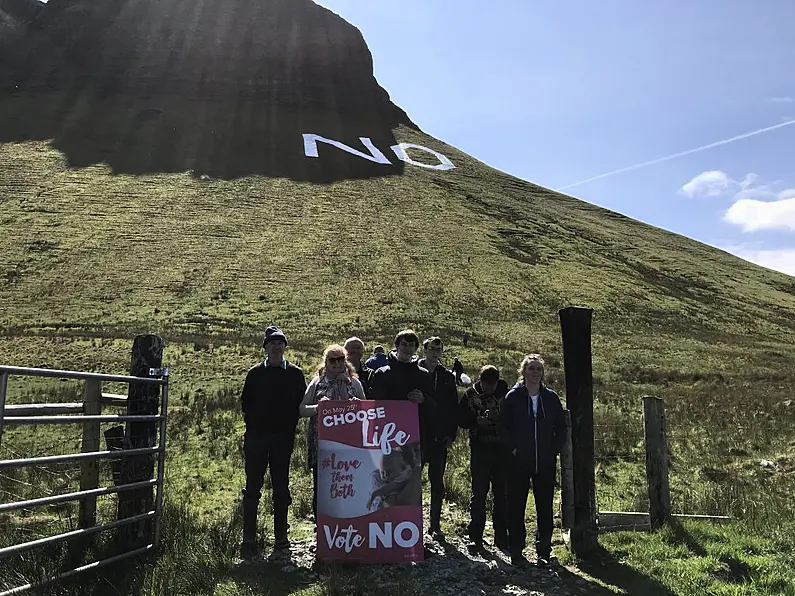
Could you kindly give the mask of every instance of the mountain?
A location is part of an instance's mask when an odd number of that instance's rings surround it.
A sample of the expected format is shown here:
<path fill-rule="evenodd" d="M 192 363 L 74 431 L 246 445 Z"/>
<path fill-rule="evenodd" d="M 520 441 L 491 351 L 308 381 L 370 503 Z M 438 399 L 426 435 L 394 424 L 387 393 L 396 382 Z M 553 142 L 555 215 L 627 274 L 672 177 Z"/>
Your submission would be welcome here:
<path fill-rule="evenodd" d="M 13 64 L 0 75 L 0 326 L 0 361 L 22 364 L 65 363 L 70 336 L 124 338 L 139 330 L 156 329 L 173 342 L 256 343 L 267 322 L 282 324 L 296 341 L 290 344 L 313 360 L 324 343 L 356 332 L 369 341 L 385 341 L 406 325 L 453 339 L 466 328 L 472 335 L 471 366 L 490 358 L 509 370 L 520 353 L 534 348 L 560 355 L 556 309 L 574 303 L 594 308 L 595 372 L 600 383 L 662 378 L 676 382 L 702 374 L 739 378 L 747 374 L 789 379 L 795 321 L 795 280 L 719 250 L 502 173 L 421 131 L 376 82 L 368 49 L 360 32 L 335 14 L 307 0 L 229 0 L 199 3 L 186 0 L 50 0 L 20 37 L 7 44 Z M 230 371 L 241 360 L 227 354 Z M 82 363 L 103 362 L 97 353 Z"/>
<path fill-rule="evenodd" d="M 360 32 L 335 14 L 307 0 L 234 0 L 197 3 L 192 0 L 50 0 L 31 23 L 26 37 L 7 43 L 10 67 L 0 74 L 0 86 L 17 104 L 7 103 L 0 118 L 0 142 L 50 138 L 73 167 L 107 162 L 116 173 L 184 172 L 228 178 L 259 174 L 320 182 L 384 174 L 384 167 L 368 167 L 368 162 L 331 156 L 322 162 L 293 158 L 288 146 L 300 146 L 302 132 L 310 131 L 345 142 L 356 142 L 363 133 L 380 145 L 394 145 L 393 129 L 400 125 L 415 127 L 404 112 L 391 103 L 388 95 L 375 81 L 371 54 Z M 401 173 L 402 166 L 395 166 L 390 173 Z"/>
<path fill-rule="evenodd" d="M 14 39 L 23 32 L 29 22 L 31 22 L 44 5 L 37 0 L 0 0 L 0 49 L 4 49 L 3 41 L 7 43 Z"/>

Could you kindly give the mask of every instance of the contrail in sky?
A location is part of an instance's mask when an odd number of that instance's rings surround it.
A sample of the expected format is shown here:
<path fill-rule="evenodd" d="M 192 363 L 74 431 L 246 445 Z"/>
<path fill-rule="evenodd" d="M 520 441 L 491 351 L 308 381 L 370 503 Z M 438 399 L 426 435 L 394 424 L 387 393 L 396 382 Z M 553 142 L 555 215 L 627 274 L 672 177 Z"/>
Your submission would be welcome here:
<path fill-rule="evenodd" d="M 582 185 L 590 182 L 626 172 L 638 169 L 702 151 L 734 142 L 780 128 L 795 124 L 795 119 L 782 122 L 778 124 L 750 132 L 681 152 L 612 171 L 561 187 L 556 190 L 561 191 Z"/>

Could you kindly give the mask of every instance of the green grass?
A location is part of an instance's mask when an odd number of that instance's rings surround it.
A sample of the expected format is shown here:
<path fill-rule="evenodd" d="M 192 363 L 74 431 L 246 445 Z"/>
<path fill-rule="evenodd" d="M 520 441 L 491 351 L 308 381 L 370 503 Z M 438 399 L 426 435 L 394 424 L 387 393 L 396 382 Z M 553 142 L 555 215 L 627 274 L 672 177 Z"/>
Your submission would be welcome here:
<path fill-rule="evenodd" d="M 247 368 L 262 357 L 259 346 L 264 327 L 273 321 L 288 331 L 291 357 L 310 376 L 324 346 L 356 333 L 368 343 L 390 343 L 397 330 L 411 325 L 423 336 L 439 333 L 447 342 L 446 358 L 459 357 L 471 374 L 485 363 L 496 363 L 511 382 L 522 354 L 540 350 L 547 358 L 549 384 L 566 396 L 557 309 L 574 303 L 594 308 L 593 345 L 598 501 L 602 510 L 645 509 L 641 397 L 654 394 L 665 399 L 670 438 L 672 499 L 675 512 L 734 515 L 740 521 L 725 527 L 684 526 L 706 552 L 676 564 L 685 547 L 671 532 L 604 536 L 605 556 L 641 582 L 678 594 L 791 593 L 794 578 L 785 571 L 795 549 L 775 531 L 777 549 L 742 550 L 793 520 L 795 447 L 794 360 L 795 279 L 740 260 L 721 251 L 505 175 L 420 132 L 404 127 L 394 130 L 397 141 L 415 142 L 443 152 L 458 168 L 440 173 L 407 166 L 402 175 L 349 180 L 323 185 L 255 175 L 225 180 L 181 174 L 117 174 L 104 164 L 72 169 L 47 141 L 0 143 L 0 363 L 120 373 L 128 370 L 130 340 L 135 333 L 153 331 L 167 339 L 164 360 L 173 373 L 169 434 L 170 523 L 182 529 L 159 560 L 132 579 L 142 594 L 161 594 L 171 579 L 191 594 L 248 594 L 253 580 L 235 576 L 232 555 L 237 530 L 232 519 L 243 481 L 237 397 Z M 50 429 L 4 430 L 0 454 L 64 452 L 78 438 Z M 466 444 L 462 439 L 451 453 L 447 496 L 456 506 L 447 522 L 451 531 L 461 530 L 469 487 Z M 79 386 L 73 383 L 11 378 L 9 402 L 79 400 Z M 0 490 L 20 496 L 50 494 L 75 481 L 68 471 L 31 471 L 0 481 Z M 300 448 L 294 458 L 294 530 L 306 536 L 309 482 Z M 342 574 L 307 585 L 289 584 L 292 593 L 357 593 Z M 11 522 L 44 534 L 71 518 L 66 509 L 60 514 Z M 620 590 L 623 582 L 588 571 L 595 579 Z M 466 350 L 458 338 L 465 328 L 473 335 Z M 774 470 L 760 467 L 762 458 L 778 463 Z"/>
<path fill-rule="evenodd" d="M 727 595 L 795 595 L 795 567 L 793 563 L 793 521 L 784 524 L 768 523 L 763 525 L 734 522 L 722 526 L 703 522 L 688 522 L 667 527 L 656 533 L 650 534 L 624 532 L 602 536 L 600 541 L 604 548 L 599 556 L 589 561 L 580 561 L 580 568 L 594 579 L 600 580 L 630 594 L 675 594 L 679 596 L 699 596 L 704 594 Z"/>

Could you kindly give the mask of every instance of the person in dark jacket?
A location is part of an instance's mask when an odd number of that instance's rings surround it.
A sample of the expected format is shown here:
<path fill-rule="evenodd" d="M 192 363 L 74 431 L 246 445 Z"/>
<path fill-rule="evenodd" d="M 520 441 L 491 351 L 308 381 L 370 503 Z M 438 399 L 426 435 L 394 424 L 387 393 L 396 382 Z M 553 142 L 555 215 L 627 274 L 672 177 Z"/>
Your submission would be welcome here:
<path fill-rule="evenodd" d="M 378 400 L 408 400 L 418 404 L 420 431 L 421 457 L 424 464 L 427 456 L 427 447 L 433 436 L 433 419 L 436 407 L 434 396 L 433 380 L 429 372 L 419 365 L 419 358 L 415 355 L 419 345 L 419 339 L 415 332 L 409 329 L 399 332 L 395 339 L 395 350 L 389 353 L 387 365 L 375 371 L 371 378 L 369 399 Z"/>
<path fill-rule="evenodd" d="M 498 421 L 498 433 L 500 440 L 508 451 L 508 521 L 509 543 L 512 564 L 522 566 L 529 564 L 523 553 L 526 539 L 525 510 L 531 482 L 533 491 L 537 520 L 535 546 L 539 566 L 547 565 L 550 559 L 553 524 L 553 501 L 557 456 L 561 451 L 565 437 L 565 424 L 562 405 L 557 394 L 543 384 L 544 362 L 540 354 L 530 354 L 524 358 L 518 371 L 520 380 L 508 393 L 503 402 Z"/>
<path fill-rule="evenodd" d="M 306 390 L 306 383 L 302 369 L 284 359 L 287 339 L 284 333 L 275 326 L 269 326 L 266 330 L 263 346 L 267 355 L 264 361 L 253 367 L 247 373 L 241 397 L 241 403 L 245 421 L 244 452 L 246 481 L 242 501 L 243 525 L 242 556 L 250 556 L 256 552 L 257 524 L 257 511 L 266 472 L 269 466 L 271 471 L 275 548 L 281 550 L 289 548 L 287 515 L 291 499 L 289 488 L 289 468 L 294 445 L 295 432 L 299 416 L 299 406 Z"/>
<path fill-rule="evenodd" d="M 353 367 L 364 389 L 366 395 L 369 391 L 370 379 L 372 372 L 365 364 L 362 360 L 365 348 L 364 343 L 360 338 L 354 336 L 347 339 L 343 346 L 347 354 L 347 360 Z"/>
<path fill-rule="evenodd" d="M 499 369 L 488 364 L 481 369 L 478 381 L 466 391 L 459 405 L 459 418 L 460 426 L 469 430 L 471 487 L 469 534 L 470 540 L 469 549 L 473 554 L 483 549 L 483 534 L 486 521 L 486 502 L 490 484 L 493 496 L 492 519 L 494 531 L 494 544 L 499 550 L 508 551 L 506 477 L 506 452 L 498 437 L 497 423 L 504 398 L 508 391 L 507 383 L 500 378 Z"/>
<path fill-rule="evenodd" d="M 382 345 L 377 345 L 374 349 L 374 355 L 367 360 L 365 364 L 373 372 L 384 366 L 388 365 L 388 358 Z"/>
<path fill-rule="evenodd" d="M 432 427 L 433 435 L 428 443 L 425 461 L 428 465 L 431 497 L 429 521 L 429 534 L 434 540 L 441 541 L 445 539 L 440 526 L 442 504 L 445 492 L 444 477 L 447 460 L 448 449 L 456 439 L 458 425 L 458 393 L 454 375 L 441 364 L 444 345 L 440 337 L 430 337 L 423 342 L 424 358 L 419 361 L 419 366 L 427 369 L 433 380 L 436 409 Z"/>

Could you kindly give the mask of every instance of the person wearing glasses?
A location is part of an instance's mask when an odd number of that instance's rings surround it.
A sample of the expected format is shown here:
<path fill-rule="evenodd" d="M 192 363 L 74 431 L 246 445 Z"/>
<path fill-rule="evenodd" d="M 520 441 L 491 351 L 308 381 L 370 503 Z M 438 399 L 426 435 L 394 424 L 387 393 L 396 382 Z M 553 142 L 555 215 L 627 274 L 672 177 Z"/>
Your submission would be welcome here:
<path fill-rule="evenodd" d="M 436 406 L 434 393 L 433 380 L 428 370 L 420 366 L 416 352 L 420 346 L 419 338 L 413 330 L 407 329 L 398 333 L 394 340 L 395 349 L 388 354 L 388 364 L 375 371 L 371 377 L 369 399 L 378 400 L 407 400 L 418 404 L 422 461 L 426 461 L 428 444 L 434 435 L 433 422 Z"/>
<path fill-rule="evenodd" d="M 440 524 L 442 505 L 445 492 L 444 477 L 447 460 L 448 448 L 455 442 L 458 426 L 458 393 L 455 376 L 441 364 L 444 347 L 441 338 L 434 336 L 423 341 L 424 358 L 419 360 L 418 364 L 430 373 L 433 383 L 436 406 L 433 428 L 433 437 L 428 441 L 425 461 L 428 465 L 431 497 L 428 534 L 435 540 L 443 542 L 444 536 Z"/>
<path fill-rule="evenodd" d="M 321 401 L 330 400 L 334 401 L 345 400 L 365 400 L 365 393 L 363 387 L 344 347 L 337 344 L 332 344 L 326 348 L 315 375 L 308 385 L 299 409 L 300 416 L 310 418 L 307 434 L 307 464 L 313 473 L 313 514 L 317 520 L 317 484 L 318 474 L 317 465 L 318 449 L 317 426 L 317 404 Z"/>
<path fill-rule="evenodd" d="M 302 369 L 283 358 L 288 343 L 285 333 L 274 325 L 266 329 L 263 345 L 267 358 L 248 371 L 241 395 L 241 405 L 245 423 L 244 448 L 245 487 L 242 492 L 243 537 L 241 547 L 241 556 L 250 557 L 256 553 L 257 535 L 257 512 L 266 472 L 270 466 L 274 523 L 275 546 L 277 550 L 289 549 L 288 530 L 288 508 L 292 501 L 289 489 L 289 471 L 299 413 L 299 405 L 306 389 L 306 383 Z"/>
<path fill-rule="evenodd" d="M 544 360 L 538 353 L 525 356 L 518 370 L 519 380 L 505 397 L 499 414 L 497 430 L 500 440 L 508 451 L 507 489 L 508 509 L 508 539 L 512 565 L 525 566 L 529 564 L 523 553 L 526 542 L 525 511 L 530 488 L 532 484 L 536 513 L 536 525 L 535 544 L 538 566 L 547 566 L 550 562 L 553 525 L 553 502 L 557 457 L 562 449 L 565 438 L 565 424 L 562 404 L 557 394 L 544 385 Z"/>

